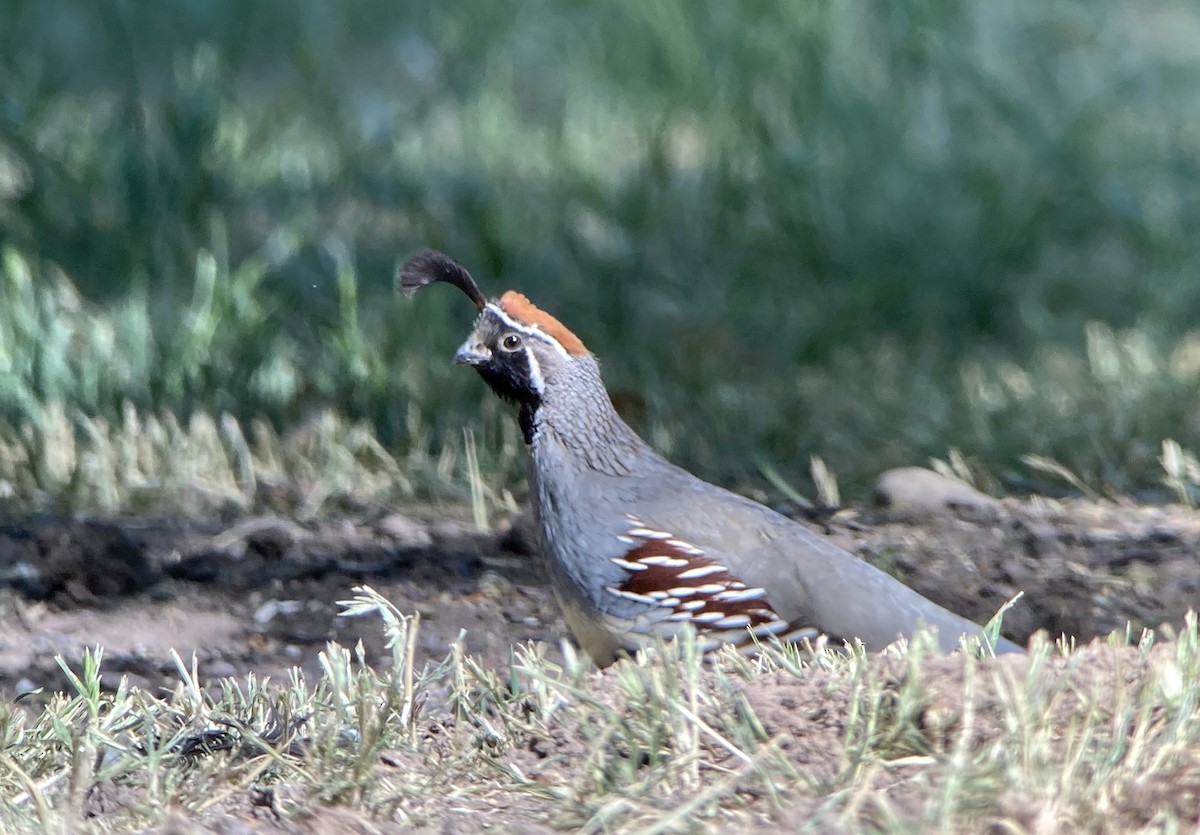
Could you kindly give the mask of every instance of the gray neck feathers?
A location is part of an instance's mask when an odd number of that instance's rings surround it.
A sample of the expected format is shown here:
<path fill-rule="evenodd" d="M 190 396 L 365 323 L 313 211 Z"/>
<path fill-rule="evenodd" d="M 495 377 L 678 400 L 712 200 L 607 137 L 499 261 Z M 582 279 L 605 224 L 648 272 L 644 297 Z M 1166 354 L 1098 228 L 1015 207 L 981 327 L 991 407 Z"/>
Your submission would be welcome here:
<path fill-rule="evenodd" d="M 598 364 L 591 354 L 572 357 L 568 362 L 568 367 L 546 379 L 542 402 L 534 418 L 534 434 L 532 445 L 535 449 L 548 443 L 558 445 L 575 466 L 607 474 L 619 476 L 633 474 L 635 465 L 643 465 L 660 460 L 649 447 L 618 415 L 603 384 Z"/>

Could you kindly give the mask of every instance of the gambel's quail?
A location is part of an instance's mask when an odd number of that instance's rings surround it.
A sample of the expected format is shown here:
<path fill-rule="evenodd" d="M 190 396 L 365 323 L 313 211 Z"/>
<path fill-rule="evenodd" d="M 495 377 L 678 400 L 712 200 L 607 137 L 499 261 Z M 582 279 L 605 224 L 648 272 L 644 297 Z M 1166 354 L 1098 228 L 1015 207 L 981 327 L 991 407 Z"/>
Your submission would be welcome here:
<path fill-rule="evenodd" d="M 527 446 L 533 503 L 554 586 L 568 626 L 582 647 L 598 664 L 610 663 L 621 650 L 632 652 L 678 632 L 684 623 L 694 626 L 707 651 L 728 643 L 748 652 L 772 639 L 799 641 L 825 634 L 834 639 L 860 639 L 868 650 L 877 650 L 925 625 L 936 628 L 942 651 L 955 650 L 962 636 L 981 635 L 981 627 L 930 601 L 887 574 L 769 508 L 701 480 L 659 456 L 618 416 L 603 384 L 597 361 L 576 335 L 515 290 L 488 302 L 464 267 L 441 253 L 426 250 L 407 261 L 399 271 L 399 288 L 406 296 L 433 282 L 449 282 L 464 291 L 480 311 L 472 332 L 455 354 L 455 362 L 473 366 L 498 396 L 519 406 L 519 424 Z M 1021 651 L 1002 639 L 995 651 Z"/>

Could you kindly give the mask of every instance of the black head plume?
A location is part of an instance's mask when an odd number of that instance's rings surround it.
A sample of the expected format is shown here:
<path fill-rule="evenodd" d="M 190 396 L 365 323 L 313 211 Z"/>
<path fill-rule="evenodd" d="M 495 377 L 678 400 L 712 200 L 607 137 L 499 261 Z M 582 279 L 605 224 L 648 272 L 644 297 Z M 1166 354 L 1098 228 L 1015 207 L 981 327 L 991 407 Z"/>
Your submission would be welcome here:
<path fill-rule="evenodd" d="M 410 297 L 426 285 L 437 282 L 446 282 L 459 288 L 473 301 L 478 310 L 482 311 L 488 302 L 465 267 L 444 254 L 433 250 L 425 250 L 406 261 L 398 271 L 398 290 L 404 295 Z"/>

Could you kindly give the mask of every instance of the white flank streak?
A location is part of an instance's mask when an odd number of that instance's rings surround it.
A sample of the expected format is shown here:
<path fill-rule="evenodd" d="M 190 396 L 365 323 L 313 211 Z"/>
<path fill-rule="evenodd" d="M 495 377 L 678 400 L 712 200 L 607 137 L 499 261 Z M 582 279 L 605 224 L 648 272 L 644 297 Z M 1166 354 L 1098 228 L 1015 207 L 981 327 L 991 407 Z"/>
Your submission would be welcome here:
<path fill-rule="evenodd" d="M 677 598 L 669 597 L 658 601 L 660 606 L 673 609 L 679 605 L 681 601 Z"/>
<path fill-rule="evenodd" d="M 766 596 L 766 591 L 762 588 L 751 588 L 747 589 L 733 590 L 722 591 L 716 595 L 716 599 L 726 602 L 739 602 L 749 600 L 759 599 Z"/>
<path fill-rule="evenodd" d="M 707 604 L 707 600 L 693 600 L 682 604 L 682 608 L 689 611 L 704 608 Z"/>
<path fill-rule="evenodd" d="M 611 558 L 610 561 L 619 566 L 628 570 L 635 571 L 642 571 L 647 570 L 648 566 L 638 563 L 627 561 L 620 558 Z"/>
<path fill-rule="evenodd" d="M 778 636 L 783 642 L 799 642 L 806 638 L 811 640 L 816 639 L 819 635 L 819 631 L 812 627 L 802 627 L 793 630 L 783 635 Z"/>
<path fill-rule="evenodd" d="M 715 583 L 711 583 L 695 587 L 695 593 L 700 594 L 714 594 L 725 592 L 726 588 L 727 588 L 725 584 Z"/>
<path fill-rule="evenodd" d="M 689 543 L 676 539 L 672 538 L 667 540 L 666 539 L 666 544 L 679 549 L 691 555 L 699 555 L 704 553 L 701 549 L 697 548 Z"/>
<path fill-rule="evenodd" d="M 724 572 L 727 570 L 724 566 L 717 564 L 699 566 L 683 571 L 678 575 L 678 579 L 694 579 L 704 577 L 711 574 Z"/>
<path fill-rule="evenodd" d="M 690 621 L 693 616 L 691 612 L 685 611 L 673 613 L 666 619 L 670 621 Z"/>
<path fill-rule="evenodd" d="M 776 620 L 760 625 L 751 630 L 756 637 L 774 636 L 788 629 L 789 624 L 781 620 Z"/>
<path fill-rule="evenodd" d="M 623 535 L 618 535 L 616 538 L 624 544 L 632 545 L 636 541 L 631 537 Z"/>
<path fill-rule="evenodd" d="M 671 539 L 671 534 L 643 527 L 636 527 L 628 530 L 626 535 L 644 538 L 659 540 L 667 540 Z"/>
<path fill-rule="evenodd" d="M 723 612 L 717 611 L 719 612 L 705 612 L 692 616 L 693 620 L 699 623 L 711 624 L 726 617 Z"/>
<path fill-rule="evenodd" d="M 713 626 L 717 628 L 742 628 L 750 626 L 750 619 L 747 615 L 739 614 L 725 617 L 715 622 Z"/>
<path fill-rule="evenodd" d="M 669 590 L 669 592 L 672 596 L 681 597 L 688 597 L 696 594 L 696 587 L 677 587 Z"/>
<path fill-rule="evenodd" d="M 663 600 L 670 596 L 668 592 L 662 591 L 660 590 L 650 591 L 648 595 L 656 600 Z"/>
<path fill-rule="evenodd" d="M 687 560 L 660 555 L 653 555 L 640 558 L 640 562 L 649 565 L 656 565 L 674 568 L 689 565 Z"/>
<path fill-rule="evenodd" d="M 657 601 L 650 597 L 631 592 L 626 591 L 610 586 L 606 590 L 620 597 L 649 605 L 656 605 Z"/>

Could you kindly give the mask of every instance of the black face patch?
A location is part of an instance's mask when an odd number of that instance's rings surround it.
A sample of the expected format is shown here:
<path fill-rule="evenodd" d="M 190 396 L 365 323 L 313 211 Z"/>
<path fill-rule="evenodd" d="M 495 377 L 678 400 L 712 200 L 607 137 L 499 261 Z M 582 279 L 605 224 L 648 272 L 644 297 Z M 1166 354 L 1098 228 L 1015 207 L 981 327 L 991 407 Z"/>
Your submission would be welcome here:
<path fill-rule="evenodd" d="M 475 364 L 475 369 L 494 392 L 504 400 L 521 405 L 531 404 L 535 405 L 540 404 L 541 396 L 534 386 L 528 356 L 525 350 L 503 352 L 493 348 L 491 357 L 485 361 Z"/>
<path fill-rule="evenodd" d="M 493 356 L 486 361 L 475 365 L 476 370 L 492 390 L 502 399 L 520 405 L 518 420 L 526 445 L 533 443 L 536 413 L 541 404 L 541 396 L 534 386 L 526 350 L 522 349 L 512 352 L 493 352 Z"/>
<path fill-rule="evenodd" d="M 536 360 L 530 356 L 532 335 L 514 330 L 512 326 L 493 313 L 490 308 L 482 312 L 476 323 L 472 343 L 487 347 L 487 352 L 473 352 L 468 361 L 497 396 L 520 407 L 519 421 L 526 443 L 532 443 L 536 414 L 542 403 L 541 380 L 534 364 Z"/>

